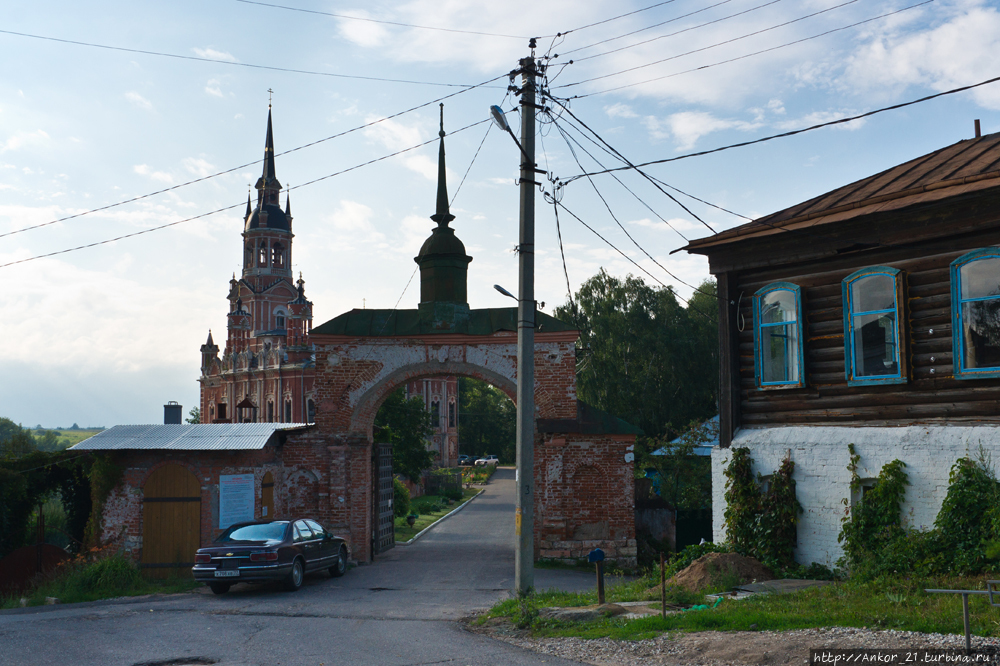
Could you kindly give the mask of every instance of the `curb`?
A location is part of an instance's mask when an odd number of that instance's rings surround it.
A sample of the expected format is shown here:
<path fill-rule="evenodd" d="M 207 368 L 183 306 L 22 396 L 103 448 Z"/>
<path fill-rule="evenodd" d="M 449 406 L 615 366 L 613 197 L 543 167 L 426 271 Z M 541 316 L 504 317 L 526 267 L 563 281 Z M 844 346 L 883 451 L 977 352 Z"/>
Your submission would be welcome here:
<path fill-rule="evenodd" d="M 470 498 L 461 505 L 443 516 L 433 523 L 429 525 L 410 539 L 410 540 L 402 542 L 397 542 L 395 546 L 408 546 L 412 544 L 433 528 L 459 512 L 477 498 L 482 495 L 485 490 L 484 486 L 477 494 Z"/>

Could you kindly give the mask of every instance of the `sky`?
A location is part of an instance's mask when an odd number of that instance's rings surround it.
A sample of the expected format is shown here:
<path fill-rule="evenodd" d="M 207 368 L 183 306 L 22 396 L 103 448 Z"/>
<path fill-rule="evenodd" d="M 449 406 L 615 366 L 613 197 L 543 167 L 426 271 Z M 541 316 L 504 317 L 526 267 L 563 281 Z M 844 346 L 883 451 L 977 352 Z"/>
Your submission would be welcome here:
<path fill-rule="evenodd" d="M 76 3 L 40 0 L 7 7 L 0 36 L 0 205 L 0 415 L 29 427 L 92 426 L 162 422 L 162 404 L 175 399 L 187 410 L 198 403 L 199 348 L 211 328 L 217 341 L 225 339 L 228 279 L 240 269 L 242 224 L 248 188 L 260 175 L 269 99 L 272 105 L 277 177 L 290 192 L 294 222 L 293 268 L 305 278 L 316 326 L 353 308 L 415 308 L 420 296 L 413 258 L 433 227 L 440 100 L 443 96 L 452 226 L 472 257 L 468 293 L 472 308 L 511 306 L 492 286 L 517 290 L 518 148 L 488 120 L 490 105 L 501 105 L 516 133 L 521 123 L 507 75 L 529 51 L 528 37 L 538 37 L 535 55 L 548 63 L 547 88 L 576 118 L 554 104 L 539 116 L 537 144 L 540 167 L 559 180 L 620 165 L 579 122 L 633 163 L 673 158 L 843 118 L 1000 76 L 1000 10 L 980 0 L 728 0 L 487 2 L 482 0 L 341 1 L 277 0 L 272 4 L 234 0 Z M 536 195 L 536 295 L 548 312 L 567 301 L 567 277 L 573 291 L 600 270 L 672 287 L 682 300 L 709 275 L 705 258 L 671 251 L 699 238 L 790 206 L 973 135 L 973 119 L 981 119 L 984 134 L 1000 130 L 1000 82 L 830 128 L 645 168 L 648 174 L 719 209 L 670 190 L 687 211 L 633 171 L 575 179 L 557 190 L 562 204 L 604 237 L 613 248 L 564 211 L 559 217 L 565 273 L 551 203 Z"/>

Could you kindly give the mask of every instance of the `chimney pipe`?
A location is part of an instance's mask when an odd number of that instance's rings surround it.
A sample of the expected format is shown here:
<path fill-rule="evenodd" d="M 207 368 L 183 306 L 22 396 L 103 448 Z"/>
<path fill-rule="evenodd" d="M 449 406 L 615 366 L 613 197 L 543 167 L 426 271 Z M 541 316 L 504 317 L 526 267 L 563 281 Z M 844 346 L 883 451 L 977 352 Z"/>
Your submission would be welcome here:
<path fill-rule="evenodd" d="M 975 138 L 981 138 L 981 129 L 980 122 L 979 118 L 974 120 L 975 134 Z"/>
<path fill-rule="evenodd" d="M 169 401 L 168 404 L 164 405 L 164 424 L 182 424 L 182 406 L 175 401 Z"/>

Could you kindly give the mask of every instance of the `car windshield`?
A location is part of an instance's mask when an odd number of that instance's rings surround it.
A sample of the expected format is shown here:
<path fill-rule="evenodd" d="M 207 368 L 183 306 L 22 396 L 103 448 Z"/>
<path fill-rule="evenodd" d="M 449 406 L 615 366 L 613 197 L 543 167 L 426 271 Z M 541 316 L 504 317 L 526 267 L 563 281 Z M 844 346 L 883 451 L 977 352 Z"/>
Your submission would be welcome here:
<path fill-rule="evenodd" d="M 217 542 L 246 541 L 257 541 L 280 540 L 284 537 L 287 522 L 276 522 L 274 523 L 237 525 L 231 527 L 218 537 Z"/>

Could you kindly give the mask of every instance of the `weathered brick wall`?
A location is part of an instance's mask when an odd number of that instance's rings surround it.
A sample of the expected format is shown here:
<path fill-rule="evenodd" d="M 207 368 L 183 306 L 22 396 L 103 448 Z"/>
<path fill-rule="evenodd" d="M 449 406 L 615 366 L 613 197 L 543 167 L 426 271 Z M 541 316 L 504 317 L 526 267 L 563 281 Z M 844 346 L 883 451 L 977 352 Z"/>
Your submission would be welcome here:
<path fill-rule="evenodd" d="M 634 463 L 625 461 L 626 454 L 634 449 L 635 436 L 567 434 L 544 437 L 535 444 L 535 523 L 534 540 L 536 557 L 575 562 L 597 547 L 604 550 L 607 558 L 627 567 L 636 566 L 636 548 L 634 518 Z"/>
<path fill-rule="evenodd" d="M 895 459 L 903 460 L 910 483 L 905 494 L 903 513 L 907 526 L 919 529 L 930 529 L 947 493 L 950 468 L 959 457 L 976 457 L 980 446 L 996 460 L 1000 458 L 1000 426 L 932 426 L 876 427 L 797 426 L 740 430 L 734 439 L 732 447 L 745 446 L 751 450 L 754 472 L 766 475 L 774 473 L 788 454 L 793 461 L 797 497 L 804 509 L 798 528 L 798 546 L 794 554 L 799 563 L 817 562 L 831 567 L 844 553 L 837 540 L 844 511 L 843 499 L 851 499 L 848 444 L 853 443 L 860 457 L 857 472 L 861 479 L 875 479 L 884 465 Z M 725 480 L 723 472 L 728 465 L 731 450 L 715 448 L 712 454 L 713 532 L 716 543 L 724 540 Z"/>

